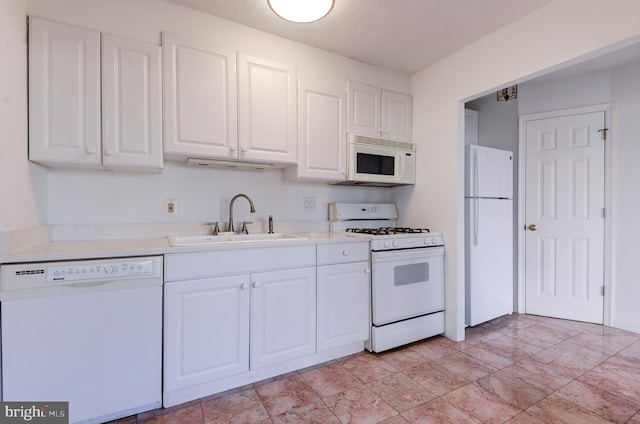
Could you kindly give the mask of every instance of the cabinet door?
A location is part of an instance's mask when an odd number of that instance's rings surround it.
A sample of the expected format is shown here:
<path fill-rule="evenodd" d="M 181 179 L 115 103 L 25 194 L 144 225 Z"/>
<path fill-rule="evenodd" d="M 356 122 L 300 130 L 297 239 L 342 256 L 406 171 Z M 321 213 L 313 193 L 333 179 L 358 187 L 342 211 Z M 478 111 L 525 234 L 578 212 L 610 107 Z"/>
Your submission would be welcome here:
<path fill-rule="evenodd" d="M 367 136 L 379 138 L 381 134 L 381 89 L 377 87 L 351 81 L 347 81 L 348 101 L 348 110 L 347 129 L 348 133 L 352 133 Z"/>
<path fill-rule="evenodd" d="M 250 304 L 249 275 L 234 276 L 165 283 L 164 342 L 164 391 L 169 392 L 213 381 L 217 379 L 249 371 L 249 310 Z"/>
<path fill-rule="evenodd" d="M 251 307 L 251 344 L 250 363 L 252 369 L 263 367 L 315 353 L 316 327 L 316 282 L 315 267 L 252 274 Z"/>
<path fill-rule="evenodd" d="M 163 32 L 162 37 L 163 53 L 165 157 L 171 159 L 182 159 L 186 157 L 194 157 L 233 159 L 237 158 L 237 150 L 236 63 L 235 52 L 210 42 L 195 40 Z"/>
<path fill-rule="evenodd" d="M 370 267 L 369 262 L 358 262 L 344 264 L 321 266 L 317 268 L 317 309 L 318 352 L 356 342 L 363 342 L 369 338 L 370 308 Z"/>
<path fill-rule="evenodd" d="M 238 54 L 238 104 L 239 116 L 238 131 L 239 159 L 279 163 L 297 163 L 297 139 L 296 70 L 294 66 L 249 56 L 244 54 Z"/>
<path fill-rule="evenodd" d="M 308 179 L 328 181 L 342 181 L 346 179 L 346 161 L 345 94 L 324 89 L 305 84 L 300 84 L 299 91 L 298 113 L 299 132 L 298 177 Z"/>
<path fill-rule="evenodd" d="M 386 90 L 382 90 L 382 121 L 381 136 L 388 139 L 404 141 L 412 141 L 412 97 L 404 94 L 392 92 Z"/>
<path fill-rule="evenodd" d="M 134 167 L 153 169 L 161 169 L 163 164 L 160 63 L 160 47 L 152 44 L 138 42 L 109 35 L 102 35 L 102 79 L 103 163 L 107 168 Z"/>
<path fill-rule="evenodd" d="M 64 164 L 101 167 L 100 67 L 100 33 L 95 31 L 33 17 L 29 18 L 29 160 L 48 165 Z"/>

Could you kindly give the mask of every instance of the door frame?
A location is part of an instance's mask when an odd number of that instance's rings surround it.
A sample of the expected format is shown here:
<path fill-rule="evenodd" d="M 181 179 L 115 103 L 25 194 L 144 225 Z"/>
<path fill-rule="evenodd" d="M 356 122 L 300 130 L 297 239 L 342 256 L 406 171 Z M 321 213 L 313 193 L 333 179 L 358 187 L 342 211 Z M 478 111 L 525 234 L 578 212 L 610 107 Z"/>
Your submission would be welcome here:
<path fill-rule="evenodd" d="M 612 274 L 611 261 L 612 248 L 611 239 L 612 220 L 613 214 L 612 205 L 613 147 L 616 133 L 612 129 L 612 115 L 614 107 L 612 103 L 607 103 L 583 107 L 564 109 L 538 113 L 519 115 L 519 138 L 518 142 L 519 150 L 518 157 L 519 161 L 518 178 L 518 208 L 517 231 L 518 257 L 517 312 L 526 313 L 525 295 L 526 291 L 525 244 L 525 186 L 526 164 L 526 124 L 530 121 L 596 112 L 605 112 L 605 126 L 608 130 L 604 148 L 604 200 L 605 210 L 603 244 L 604 242 L 603 276 L 605 291 L 604 296 L 603 323 L 607 326 L 611 325 Z"/>

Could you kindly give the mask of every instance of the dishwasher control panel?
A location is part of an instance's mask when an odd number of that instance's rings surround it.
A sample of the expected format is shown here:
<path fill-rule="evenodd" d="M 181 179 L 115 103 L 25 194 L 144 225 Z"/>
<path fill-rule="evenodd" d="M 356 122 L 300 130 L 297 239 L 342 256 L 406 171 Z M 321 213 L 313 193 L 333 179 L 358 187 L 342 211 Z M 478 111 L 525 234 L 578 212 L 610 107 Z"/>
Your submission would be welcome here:
<path fill-rule="evenodd" d="M 4 264 L 0 266 L 0 301 L 25 299 L 35 297 L 75 294 L 90 291 L 107 291 L 140 287 L 147 287 L 163 284 L 163 255 L 153 256 L 117 257 L 48 262 L 39 262 Z"/>
<path fill-rule="evenodd" d="M 48 266 L 46 269 L 46 279 L 47 283 L 54 283 L 66 281 L 84 281 L 98 279 L 127 277 L 153 275 L 153 262 L 150 258 L 145 260 L 125 260 L 114 262 L 96 262 L 88 264 L 78 264 L 55 266 Z"/>

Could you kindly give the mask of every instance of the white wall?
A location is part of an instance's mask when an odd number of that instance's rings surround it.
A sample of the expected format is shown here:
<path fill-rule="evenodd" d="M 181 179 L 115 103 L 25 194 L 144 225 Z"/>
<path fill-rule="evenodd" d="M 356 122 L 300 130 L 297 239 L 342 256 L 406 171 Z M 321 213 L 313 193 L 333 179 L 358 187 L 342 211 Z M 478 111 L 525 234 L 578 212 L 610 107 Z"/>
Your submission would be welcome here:
<path fill-rule="evenodd" d="M 638 165 L 640 157 L 640 61 L 629 65 L 614 69 L 611 74 L 611 95 L 614 102 L 614 117 L 612 137 L 613 147 L 613 180 L 612 223 L 613 227 L 612 258 L 613 274 L 611 308 L 612 318 L 611 325 L 640 333 L 640 315 L 638 306 L 640 297 L 640 283 L 638 263 L 638 246 L 640 246 L 640 226 L 637 221 L 640 214 L 640 169 Z"/>
<path fill-rule="evenodd" d="M 610 78 L 608 69 L 585 74 L 556 79 L 526 82 L 519 86 L 519 99 L 518 106 L 520 115 L 556 110 L 608 103 L 611 101 Z"/>
<path fill-rule="evenodd" d="M 554 69 L 589 58 L 613 48 L 640 40 L 640 28 L 637 24 L 637 18 L 640 14 L 640 2 L 633 0 L 621 0 L 614 2 L 603 2 L 599 0 L 556 0 L 478 41 L 417 74 L 412 78 L 414 102 L 414 137 L 420 152 L 431 152 L 431 156 L 422 154 L 421 165 L 417 169 L 417 183 L 414 187 L 394 189 L 392 198 L 401 203 L 401 212 L 408 224 L 421 222 L 444 232 L 447 246 L 446 263 L 446 336 L 458 340 L 464 339 L 464 235 L 463 180 L 464 146 L 463 103 L 507 85 L 520 82 Z"/>
<path fill-rule="evenodd" d="M 194 168 L 168 161 L 162 174 L 137 174 L 94 171 L 51 170 L 49 176 L 49 224 L 85 224 L 159 222 L 201 222 L 224 221 L 228 219 L 229 202 L 236 193 L 244 193 L 252 197 L 257 212 L 250 215 L 248 203 L 243 199 L 239 199 L 234 206 L 234 221 L 266 221 L 271 214 L 276 221 L 293 221 L 328 220 L 328 202 L 334 201 L 351 202 L 390 202 L 389 189 L 336 186 L 325 184 L 282 181 L 282 170 L 273 170 L 261 172 Z M 178 199 L 178 216 L 174 218 L 164 216 L 164 199 Z M 306 195 L 315 197 L 316 212 L 304 212 L 303 199 Z"/>
<path fill-rule="evenodd" d="M 46 221 L 46 174 L 38 167 L 27 162 L 27 93 L 26 68 L 27 62 L 26 51 L 26 0 L 2 0 L 0 4 L 0 55 L 2 62 L 0 69 L 0 144 L 2 151 L 0 158 L 0 232 L 41 224 Z"/>

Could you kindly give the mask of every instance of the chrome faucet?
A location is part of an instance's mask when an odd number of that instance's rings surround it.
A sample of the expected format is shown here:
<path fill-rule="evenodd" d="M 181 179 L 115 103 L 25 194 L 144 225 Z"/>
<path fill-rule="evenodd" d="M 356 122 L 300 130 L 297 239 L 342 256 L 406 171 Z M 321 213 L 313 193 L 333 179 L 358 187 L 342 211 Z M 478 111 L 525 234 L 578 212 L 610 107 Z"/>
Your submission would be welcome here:
<path fill-rule="evenodd" d="M 250 211 L 251 213 L 255 213 L 255 208 L 253 203 L 251 199 L 245 194 L 240 193 L 236 195 L 231 199 L 229 209 L 229 219 L 228 224 L 227 231 L 234 232 L 235 232 L 233 221 L 233 208 L 234 202 L 237 198 L 242 197 L 246 198 L 248 201 L 250 205 Z"/>

